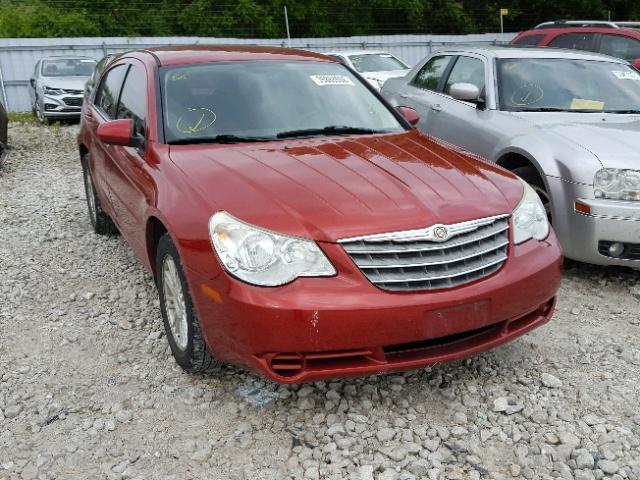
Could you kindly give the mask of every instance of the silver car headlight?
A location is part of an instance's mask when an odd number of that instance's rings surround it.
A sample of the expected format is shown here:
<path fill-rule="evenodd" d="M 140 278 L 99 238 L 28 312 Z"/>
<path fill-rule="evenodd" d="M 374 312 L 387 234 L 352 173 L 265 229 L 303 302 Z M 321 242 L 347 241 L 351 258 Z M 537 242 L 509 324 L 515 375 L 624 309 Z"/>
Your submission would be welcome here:
<path fill-rule="evenodd" d="M 44 91 L 44 94 L 47 95 L 60 95 L 64 94 L 64 91 L 62 89 L 58 89 L 46 86 L 43 87 Z"/>
<path fill-rule="evenodd" d="M 524 187 L 524 193 L 522 198 L 518 205 L 514 210 L 512 215 L 513 219 L 514 243 L 519 244 L 531 239 L 543 240 L 549 235 L 549 223 L 545 209 L 537 193 L 525 182 L 521 180 Z"/>
<path fill-rule="evenodd" d="M 640 170 L 619 169 L 605 168 L 596 172 L 594 179 L 594 194 L 596 198 L 638 201 L 640 200 Z"/>
<path fill-rule="evenodd" d="M 286 284 L 300 277 L 332 276 L 336 274 L 336 270 L 314 241 L 278 233 L 245 223 L 222 210 L 214 214 L 209 220 L 209 233 L 214 248 L 224 268 L 235 277 L 248 283 L 260 286 L 276 286 Z"/>

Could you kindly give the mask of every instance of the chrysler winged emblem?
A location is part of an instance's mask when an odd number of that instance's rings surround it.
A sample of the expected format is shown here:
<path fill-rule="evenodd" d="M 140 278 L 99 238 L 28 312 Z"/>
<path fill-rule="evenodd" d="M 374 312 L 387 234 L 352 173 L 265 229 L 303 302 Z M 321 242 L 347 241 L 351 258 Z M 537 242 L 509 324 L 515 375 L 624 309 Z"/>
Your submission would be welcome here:
<path fill-rule="evenodd" d="M 446 241 L 449 235 L 448 229 L 443 225 L 437 225 L 432 228 L 432 234 L 434 238 L 434 240 L 439 241 Z"/>

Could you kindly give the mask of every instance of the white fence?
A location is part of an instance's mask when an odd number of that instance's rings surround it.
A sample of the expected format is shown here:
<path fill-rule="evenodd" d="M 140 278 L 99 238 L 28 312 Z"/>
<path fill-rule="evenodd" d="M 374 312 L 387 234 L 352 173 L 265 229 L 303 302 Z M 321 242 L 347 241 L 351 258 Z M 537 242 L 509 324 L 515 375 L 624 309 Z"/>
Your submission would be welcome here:
<path fill-rule="evenodd" d="M 115 37 L 82 38 L 6 39 L 0 39 L 0 87 L 2 95 L 2 101 L 9 111 L 29 111 L 31 108 L 29 96 L 29 80 L 32 76 L 35 64 L 42 57 L 56 55 L 80 55 L 92 57 L 98 60 L 108 53 L 117 53 L 132 49 L 174 44 L 246 44 L 288 47 L 287 39 L 245 39 L 202 37 L 139 37 L 135 38 Z M 432 52 L 456 45 L 467 44 L 486 45 L 507 42 L 516 34 L 499 34 L 456 35 L 403 35 L 314 38 L 299 38 L 291 40 L 291 47 L 319 51 L 362 49 L 381 49 L 394 54 L 409 64 L 413 64 Z"/>

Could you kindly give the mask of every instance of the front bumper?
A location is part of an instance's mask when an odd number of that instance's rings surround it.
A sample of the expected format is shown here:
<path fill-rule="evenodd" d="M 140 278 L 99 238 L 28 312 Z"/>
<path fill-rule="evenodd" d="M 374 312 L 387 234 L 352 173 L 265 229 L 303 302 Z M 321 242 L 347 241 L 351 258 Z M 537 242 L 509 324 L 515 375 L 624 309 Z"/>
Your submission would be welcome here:
<path fill-rule="evenodd" d="M 554 227 L 567 257 L 582 262 L 601 265 L 614 265 L 640 268 L 640 261 L 623 254 L 621 258 L 615 258 L 607 255 L 605 245 L 618 242 L 628 246 L 626 251 L 630 252 L 636 246 L 640 247 L 640 207 L 639 202 L 612 200 L 593 199 L 593 187 L 589 185 L 575 184 L 555 178 L 548 178 L 554 205 L 553 217 Z M 576 211 L 576 202 L 587 207 L 588 213 Z"/>
<path fill-rule="evenodd" d="M 211 278 L 187 268 L 187 277 L 206 340 L 214 356 L 264 374 L 275 381 L 286 383 L 403 370 L 457 359 L 497 346 L 547 322 L 552 314 L 562 269 L 562 254 L 552 231 L 546 242 L 529 241 L 517 247 L 511 246 L 508 260 L 499 271 L 487 277 L 459 287 L 436 291 L 401 293 L 380 290 L 367 281 L 340 246 L 333 244 L 321 245 L 341 273 L 331 278 L 301 278 L 285 286 L 274 288 L 252 287 L 223 274 Z"/>
<path fill-rule="evenodd" d="M 46 118 L 77 118 L 80 116 L 82 107 L 83 99 L 84 98 L 82 94 L 66 94 L 58 96 L 44 95 L 42 100 L 43 104 L 43 113 Z"/>

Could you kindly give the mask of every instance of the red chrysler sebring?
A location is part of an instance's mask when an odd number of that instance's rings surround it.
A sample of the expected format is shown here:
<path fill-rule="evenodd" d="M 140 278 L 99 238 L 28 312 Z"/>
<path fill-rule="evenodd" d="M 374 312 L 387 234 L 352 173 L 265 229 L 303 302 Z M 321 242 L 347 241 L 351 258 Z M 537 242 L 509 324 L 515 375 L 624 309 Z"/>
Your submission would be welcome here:
<path fill-rule="evenodd" d="M 502 344 L 550 320 L 561 275 L 561 251 L 536 193 L 508 172 L 413 130 L 418 114 L 409 108 L 392 109 L 366 82 L 340 63 L 318 54 L 295 50 L 221 46 L 132 51 L 111 62 L 83 111 L 79 144 L 90 219 L 97 234 L 121 233 L 155 278 L 168 342 L 178 364 L 189 372 L 205 371 L 220 361 L 234 363 L 285 383 L 402 370 L 461 358 Z"/>

